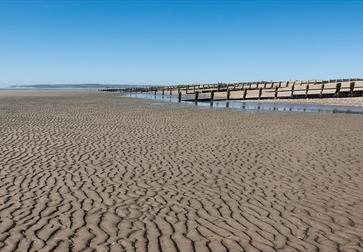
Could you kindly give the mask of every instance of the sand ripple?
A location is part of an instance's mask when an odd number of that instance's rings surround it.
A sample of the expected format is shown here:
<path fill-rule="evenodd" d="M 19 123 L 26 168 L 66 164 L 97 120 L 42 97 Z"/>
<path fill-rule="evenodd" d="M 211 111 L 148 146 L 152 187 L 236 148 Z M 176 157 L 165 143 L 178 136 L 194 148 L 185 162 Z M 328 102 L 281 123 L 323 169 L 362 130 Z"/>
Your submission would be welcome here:
<path fill-rule="evenodd" d="M 339 115 L 271 112 L 242 112 L 160 106 L 150 106 L 150 102 L 97 94 L 18 94 L 0 96 L 0 251 L 249 251 L 363 251 L 363 117 L 359 115 Z"/>

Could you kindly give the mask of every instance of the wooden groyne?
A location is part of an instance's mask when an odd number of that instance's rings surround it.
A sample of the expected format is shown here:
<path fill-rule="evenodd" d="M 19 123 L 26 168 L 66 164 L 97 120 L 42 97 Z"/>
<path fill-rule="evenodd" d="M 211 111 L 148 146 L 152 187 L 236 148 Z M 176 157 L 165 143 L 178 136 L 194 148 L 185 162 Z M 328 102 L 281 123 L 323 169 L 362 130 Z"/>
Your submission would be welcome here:
<path fill-rule="evenodd" d="M 178 101 L 191 101 L 195 102 L 204 101 L 239 100 L 283 99 L 301 99 L 355 97 L 363 96 L 363 79 L 357 78 L 352 79 L 317 80 L 293 81 L 266 81 L 252 82 L 230 83 L 203 84 L 187 85 L 161 86 L 139 87 L 141 88 L 120 88 L 122 89 L 112 88 L 100 89 L 99 91 L 105 92 L 138 93 L 150 93 L 162 95 L 174 95 L 178 97 Z"/>

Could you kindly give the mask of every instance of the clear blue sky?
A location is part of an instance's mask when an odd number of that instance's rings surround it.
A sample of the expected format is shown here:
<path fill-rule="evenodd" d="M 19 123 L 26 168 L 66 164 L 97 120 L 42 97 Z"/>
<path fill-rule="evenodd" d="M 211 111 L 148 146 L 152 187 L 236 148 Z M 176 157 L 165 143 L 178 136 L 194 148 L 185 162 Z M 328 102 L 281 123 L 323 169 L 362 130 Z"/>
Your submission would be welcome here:
<path fill-rule="evenodd" d="M 0 85 L 47 83 L 110 83 L 153 84 L 232 81 L 294 79 L 324 79 L 340 77 L 363 77 L 363 1 L 204 1 L 29 1 L 0 1 Z"/>

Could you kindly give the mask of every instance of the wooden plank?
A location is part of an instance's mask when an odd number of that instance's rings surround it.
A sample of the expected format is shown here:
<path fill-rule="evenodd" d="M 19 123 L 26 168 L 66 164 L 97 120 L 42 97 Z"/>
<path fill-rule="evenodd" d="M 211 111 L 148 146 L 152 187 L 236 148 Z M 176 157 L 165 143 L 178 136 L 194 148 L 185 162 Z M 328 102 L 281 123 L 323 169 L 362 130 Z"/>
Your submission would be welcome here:
<path fill-rule="evenodd" d="M 335 97 L 339 97 L 340 95 L 341 83 L 340 82 L 336 84 L 336 86 Z"/>
<path fill-rule="evenodd" d="M 306 99 L 308 96 L 309 88 L 309 84 L 306 85 L 305 94 Z"/>
<path fill-rule="evenodd" d="M 227 89 L 227 100 L 230 100 L 230 91 L 231 90 Z"/>
<path fill-rule="evenodd" d="M 259 90 L 258 99 L 261 99 L 262 94 L 262 90 L 263 90 L 260 86 Z"/>
<path fill-rule="evenodd" d="M 350 96 L 353 97 L 354 92 L 355 82 L 351 82 L 350 85 Z"/>
<path fill-rule="evenodd" d="M 241 99 L 245 100 L 246 98 L 247 93 L 247 89 L 244 89 L 243 96 L 243 98 Z"/>
<path fill-rule="evenodd" d="M 323 93 L 325 85 L 324 82 L 322 85 L 321 83 L 320 97 L 324 96 L 323 95 Z"/>

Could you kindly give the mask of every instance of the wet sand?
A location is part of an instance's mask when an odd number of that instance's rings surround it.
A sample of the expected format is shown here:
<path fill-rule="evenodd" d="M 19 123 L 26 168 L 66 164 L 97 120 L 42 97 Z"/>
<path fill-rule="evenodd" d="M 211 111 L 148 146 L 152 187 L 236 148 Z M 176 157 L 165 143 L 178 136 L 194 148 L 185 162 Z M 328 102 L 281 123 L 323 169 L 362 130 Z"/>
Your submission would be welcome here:
<path fill-rule="evenodd" d="M 348 106 L 352 106 L 363 107 L 363 97 L 351 97 L 347 98 L 324 98 L 304 99 L 279 99 L 259 100 L 247 100 L 253 102 L 269 103 L 273 102 L 274 103 L 278 103 L 299 104 L 310 104 L 329 105 Z"/>
<path fill-rule="evenodd" d="M 18 92 L 0 92 L 0 251 L 239 251 L 363 251 L 363 115 L 285 112 L 217 110 L 167 104 L 159 104 L 154 101 L 115 97 L 116 94 L 44 92 L 40 93 Z"/>

